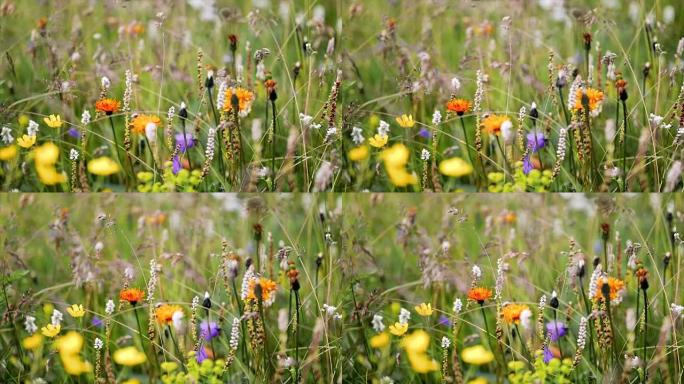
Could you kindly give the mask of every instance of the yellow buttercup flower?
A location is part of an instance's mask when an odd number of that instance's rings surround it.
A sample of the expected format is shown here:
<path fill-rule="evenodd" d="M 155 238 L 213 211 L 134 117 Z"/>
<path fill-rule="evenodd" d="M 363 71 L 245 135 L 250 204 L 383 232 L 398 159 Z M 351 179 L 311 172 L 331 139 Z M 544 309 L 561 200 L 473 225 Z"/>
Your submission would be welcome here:
<path fill-rule="evenodd" d="M 0 148 L 0 160 L 3 161 L 7 161 L 11 160 L 16 157 L 16 156 L 18 152 L 17 148 L 15 145 L 11 145 L 6 147 Z"/>
<path fill-rule="evenodd" d="M 402 127 L 405 128 L 410 128 L 414 127 L 415 123 L 413 119 L 412 115 L 408 115 L 404 114 L 399 117 L 396 118 L 397 123 Z"/>
<path fill-rule="evenodd" d="M 352 149 L 348 152 L 348 156 L 351 161 L 353 161 L 357 162 L 362 161 L 368 158 L 369 152 L 368 146 L 364 145 L 362 145 Z"/>
<path fill-rule="evenodd" d="M 472 173 L 473 167 L 462 159 L 458 157 L 454 157 L 449 159 L 443 160 L 439 165 L 439 172 L 447 176 L 456 177 L 460 177 Z"/>
<path fill-rule="evenodd" d="M 83 305 L 77 304 L 73 304 L 73 305 L 67 308 L 67 311 L 72 317 L 77 318 L 83 317 L 85 315 L 85 311 Z"/>
<path fill-rule="evenodd" d="M 383 147 L 387 144 L 388 140 L 388 135 L 384 135 L 376 134 L 373 137 L 369 138 L 369 144 L 374 147 L 378 148 L 382 148 Z"/>
<path fill-rule="evenodd" d="M 43 338 L 41 334 L 37 333 L 25 338 L 22 342 L 22 344 L 23 348 L 29 350 L 33 350 L 41 346 L 42 344 Z"/>
<path fill-rule="evenodd" d="M 481 345 L 475 345 L 477 346 L 468 347 L 464 349 L 461 353 L 462 360 L 466 363 L 474 365 L 480 365 L 487 364 L 494 360 L 494 354 Z"/>
<path fill-rule="evenodd" d="M 53 114 L 43 119 L 46 124 L 47 125 L 51 128 L 60 128 L 63 124 L 63 122 L 60 115 L 55 115 Z"/>
<path fill-rule="evenodd" d="M 422 373 L 427 373 L 433 371 L 439 370 L 440 365 L 426 354 L 429 347 L 430 339 L 429 335 L 424 330 L 417 330 L 410 335 L 401 340 L 401 346 L 405 349 L 410 365 L 415 372 Z"/>
<path fill-rule="evenodd" d="M 46 185 L 53 185 L 66 182 L 66 174 L 63 172 L 59 172 L 54 168 L 59 158 L 59 148 L 51 141 L 40 146 L 33 150 L 33 155 L 37 173 L 41 182 Z"/>
<path fill-rule="evenodd" d="M 390 180 L 395 186 L 402 187 L 418 183 L 418 179 L 416 175 L 407 171 L 405 167 L 408 162 L 409 156 L 409 151 L 407 147 L 401 143 L 397 143 L 391 147 L 382 151 L 380 157 L 384 162 L 385 167 Z"/>
<path fill-rule="evenodd" d="M 36 142 L 36 135 L 28 135 L 24 134 L 23 136 L 17 139 L 17 144 L 21 147 L 26 149 L 32 147 Z"/>
<path fill-rule="evenodd" d="M 144 363 L 147 359 L 146 355 L 133 346 L 122 348 L 114 352 L 113 357 L 114 361 L 118 364 L 126 366 L 133 366 L 138 365 Z"/>
<path fill-rule="evenodd" d="M 415 307 L 416 312 L 420 315 L 425 317 L 430 316 L 433 312 L 433 310 L 430 303 L 421 303 L 420 305 L 416 306 Z"/>
<path fill-rule="evenodd" d="M 386 347 L 389 343 L 390 341 L 390 337 L 388 333 L 387 332 L 383 332 L 371 337 L 369 342 L 371 347 L 374 348 L 382 348 Z"/>
<path fill-rule="evenodd" d="M 408 324 L 406 323 L 402 323 L 404 324 L 397 322 L 396 323 L 389 326 L 389 329 L 390 333 L 396 336 L 400 336 L 404 335 L 407 332 L 408 328 Z"/>
<path fill-rule="evenodd" d="M 92 371 L 92 367 L 91 364 L 83 360 L 80 354 L 84 344 L 84 339 L 82 335 L 74 331 L 70 331 L 66 335 L 59 338 L 55 341 L 55 346 L 58 351 L 64 368 L 67 373 L 71 375 L 80 375 Z"/>
<path fill-rule="evenodd" d="M 59 333 L 61 329 L 61 325 L 59 325 L 47 324 L 47 325 L 41 328 L 41 332 L 44 336 L 49 337 L 55 337 Z"/>
<path fill-rule="evenodd" d="M 100 176 L 108 176 L 119 172 L 120 168 L 118 164 L 115 161 L 108 157 L 104 156 L 92 160 L 88 163 L 87 168 L 90 173 Z"/>

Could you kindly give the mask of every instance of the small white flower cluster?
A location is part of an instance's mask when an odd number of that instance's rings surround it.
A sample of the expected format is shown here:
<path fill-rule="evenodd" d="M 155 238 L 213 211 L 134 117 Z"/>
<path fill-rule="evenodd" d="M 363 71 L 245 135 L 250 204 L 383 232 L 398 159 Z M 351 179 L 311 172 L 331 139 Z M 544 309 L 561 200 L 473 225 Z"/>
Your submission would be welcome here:
<path fill-rule="evenodd" d="M 506 266 L 502 258 L 497 259 L 497 275 L 495 283 L 495 299 L 500 299 L 503 290 L 504 278 L 504 274 Z"/>
<path fill-rule="evenodd" d="M 388 136 L 390 131 L 390 127 L 388 123 L 383 120 L 380 120 L 377 130 L 378 134 L 382 136 Z"/>
<path fill-rule="evenodd" d="M 477 281 L 481 278 L 482 274 L 482 272 L 479 266 L 478 265 L 474 265 L 472 268 L 472 272 L 473 280 Z"/>
<path fill-rule="evenodd" d="M 679 318 L 684 312 L 684 306 L 675 304 L 676 303 L 672 303 L 670 307 L 672 315 L 674 319 L 675 320 Z"/>
<path fill-rule="evenodd" d="M 74 161 L 78 160 L 79 154 L 78 150 L 77 150 L 73 148 L 70 151 L 69 157 L 71 161 Z"/>
<path fill-rule="evenodd" d="M 27 333 L 32 334 L 36 332 L 38 328 L 37 327 L 35 323 L 36 318 L 32 316 L 28 315 L 27 315 L 24 322 L 24 327 Z"/>
<path fill-rule="evenodd" d="M 250 264 L 250 267 L 245 271 L 242 282 L 241 287 L 241 299 L 244 300 L 247 298 L 248 291 L 249 289 L 250 281 L 255 278 L 254 270 L 254 266 Z"/>
<path fill-rule="evenodd" d="M 109 299 L 106 304 L 105 307 L 105 314 L 109 316 L 112 315 L 115 309 L 115 305 L 113 300 L 111 299 Z"/>
<path fill-rule="evenodd" d="M 222 110 L 225 104 L 226 92 L 228 85 L 227 81 L 225 80 L 223 81 L 222 81 L 219 87 L 217 97 L 217 109 Z"/>
<path fill-rule="evenodd" d="M 372 322 L 372 326 L 374 330 L 374 331 L 379 333 L 385 330 L 385 326 L 383 322 L 383 318 L 381 315 L 375 314 L 373 317 Z"/>
<path fill-rule="evenodd" d="M 30 120 L 28 125 L 27 128 L 27 134 L 30 136 L 36 136 L 39 131 L 39 124 L 32 120 Z"/>
<path fill-rule="evenodd" d="M 401 307 L 399 317 L 398 319 L 400 324 L 407 324 L 410 319 L 411 315 L 411 313 L 407 310 Z"/>
<path fill-rule="evenodd" d="M 443 336 L 441 342 L 441 347 L 444 349 L 448 349 L 450 346 L 451 342 L 449 338 L 445 336 Z"/>
<path fill-rule="evenodd" d="M 595 297 L 598 287 L 598 280 L 602 275 L 602 266 L 599 264 L 595 269 L 592 274 L 590 280 L 588 293 L 590 298 L 591 297 Z"/>
<path fill-rule="evenodd" d="M 440 111 L 439 110 L 435 110 L 433 113 L 432 120 L 432 124 L 436 126 L 442 123 L 442 115 Z"/>
<path fill-rule="evenodd" d="M 98 351 L 102 349 L 104 345 L 103 341 L 98 337 L 96 337 L 94 341 L 94 342 L 93 346 L 95 350 L 99 350 Z"/>
<path fill-rule="evenodd" d="M 353 141 L 355 145 L 359 145 L 363 143 L 365 141 L 365 137 L 363 135 L 363 131 L 361 128 L 354 126 L 351 133 L 352 141 Z"/>
<path fill-rule="evenodd" d="M 55 326 L 60 325 L 63 319 L 63 315 L 59 310 L 55 309 L 54 308 L 51 318 L 51 324 Z"/>
<path fill-rule="evenodd" d="M 14 137 L 12 136 L 12 132 L 10 128 L 6 126 L 3 126 L 1 132 L 0 131 L 0 136 L 2 140 L 5 145 L 11 144 L 14 140 Z"/>
<path fill-rule="evenodd" d="M 231 332 L 229 343 L 230 347 L 233 351 L 237 351 L 240 335 L 240 321 L 238 318 L 234 318 L 232 323 Z"/>
<path fill-rule="evenodd" d="M 123 99 L 123 106 L 122 110 L 127 113 L 130 109 L 130 103 L 132 95 L 132 91 L 133 75 L 131 70 L 125 70 L 125 87 Z"/>
<path fill-rule="evenodd" d="M 430 158 L 430 151 L 424 148 L 423 148 L 421 152 L 421 160 L 426 161 L 428 161 Z"/>
<path fill-rule="evenodd" d="M 81 123 L 84 127 L 85 126 L 89 124 L 91 120 L 91 116 L 90 112 L 87 109 L 82 112 L 81 121 Z"/>
<path fill-rule="evenodd" d="M 462 302 L 460 298 L 456 298 L 454 301 L 453 306 L 453 311 L 455 314 L 459 314 L 461 312 L 462 308 Z"/>
<path fill-rule="evenodd" d="M 580 89 L 582 82 L 581 76 L 579 75 L 577 76 L 576 76 L 570 88 L 568 98 L 568 109 L 572 111 L 575 107 L 577 100 L 577 93 L 578 89 Z"/>
<path fill-rule="evenodd" d="M 323 306 L 322 311 L 326 313 L 329 316 L 336 320 L 340 320 L 342 319 L 342 315 L 337 311 L 337 307 L 326 304 L 323 304 Z"/>
<path fill-rule="evenodd" d="M 567 137 L 566 139 L 568 129 L 564 126 L 562 126 L 559 130 L 559 139 L 557 149 L 557 155 L 556 153 L 557 161 L 558 163 L 562 163 L 564 161 L 566 153 L 566 143 Z"/>
<path fill-rule="evenodd" d="M 337 128 L 333 126 L 332 126 L 327 129 L 326 134 L 324 141 L 327 143 L 328 143 L 332 142 L 334 138 L 337 134 Z"/>
<path fill-rule="evenodd" d="M 150 301 L 153 299 L 155 290 L 156 290 L 156 286 L 158 281 L 158 273 L 162 267 L 156 262 L 155 258 L 150 261 L 150 275 L 147 287 L 147 300 Z"/>
<path fill-rule="evenodd" d="M 209 127 L 208 132 L 207 142 L 205 152 L 205 156 L 207 160 L 207 161 L 211 162 L 214 158 L 216 129 L 212 127 Z"/>
<path fill-rule="evenodd" d="M 576 356 L 581 354 L 584 349 L 586 343 L 587 331 L 587 318 L 585 317 L 581 317 L 578 332 L 578 336 L 576 346 L 577 344 L 577 349 Z"/>

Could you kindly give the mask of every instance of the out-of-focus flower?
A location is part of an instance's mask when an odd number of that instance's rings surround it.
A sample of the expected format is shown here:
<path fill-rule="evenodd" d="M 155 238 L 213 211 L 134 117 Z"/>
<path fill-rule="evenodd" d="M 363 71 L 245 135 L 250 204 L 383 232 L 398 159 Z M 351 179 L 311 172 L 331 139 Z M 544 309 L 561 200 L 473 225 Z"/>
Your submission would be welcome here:
<path fill-rule="evenodd" d="M 568 330 L 567 326 L 563 322 L 554 320 L 546 323 L 546 328 L 551 341 L 554 342 L 558 341 L 559 339 L 567 334 Z"/>
<path fill-rule="evenodd" d="M 133 346 L 129 346 L 116 350 L 113 354 L 113 358 L 116 363 L 121 365 L 128 366 L 133 366 L 141 364 L 147 361 L 146 355 Z"/>
<path fill-rule="evenodd" d="M 349 160 L 357 162 L 362 161 L 369 157 L 369 150 L 368 146 L 364 145 L 363 145 L 356 147 L 349 150 L 348 154 Z"/>
<path fill-rule="evenodd" d="M 162 304 L 155 309 L 155 317 L 157 322 L 163 325 L 169 325 L 172 323 L 174 314 L 180 310 L 182 313 L 182 309 L 179 305 L 166 304 Z"/>
<path fill-rule="evenodd" d="M 108 176 L 119 172 L 120 168 L 118 164 L 113 160 L 109 157 L 103 156 L 89 161 L 87 167 L 88 171 L 93 174 L 100 176 Z"/>
<path fill-rule="evenodd" d="M 463 349 L 461 353 L 461 357 L 464 362 L 468 364 L 476 365 L 480 365 L 487 364 L 494 360 L 494 354 L 481 345 L 478 345 L 469 347 Z"/>
<path fill-rule="evenodd" d="M 433 371 L 439 370 L 440 365 L 426 354 L 429 347 L 430 339 L 429 335 L 424 330 L 418 330 L 405 337 L 401 341 L 401 345 L 406 352 L 410 365 L 415 372 L 422 373 L 427 373 Z"/>
<path fill-rule="evenodd" d="M 262 277 L 257 277 L 259 278 L 254 278 L 249 281 L 246 298 L 245 301 L 256 300 L 257 298 L 257 284 L 261 293 L 261 299 L 264 305 L 268 306 L 273 303 L 275 299 L 275 295 L 277 288 L 277 284 L 272 280 Z"/>
<path fill-rule="evenodd" d="M 38 333 L 37 333 L 25 338 L 22 342 L 22 346 L 23 348 L 28 350 L 32 350 L 36 349 L 42 345 L 43 340 L 43 336 Z"/>
<path fill-rule="evenodd" d="M 492 135 L 498 135 L 501 133 L 502 125 L 505 123 L 511 124 L 508 116 L 492 114 L 483 119 L 482 124 L 486 132 Z"/>
<path fill-rule="evenodd" d="M 390 337 L 388 333 L 386 332 L 382 332 L 370 338 L 369 343 L 372 348 L 383 348 L 390 344 Z"/>
<path fill-rule="evenodd" d="M 473 172 L 473 166 L 466 162 L 462 159 L 458 157 L 454 157 L 449 159 L 443 160 L 439 165 L 439 172 L 447 176 L 454 177 L 459 177 L 467 175 Z"/>
<path fill-rule="evenodd" d="M 195 143 L 194 137 L 191 133 L 187 133 L 187 136 L 182 133 L 177 133 L 175 136 L 176 143 L 180 148 L 180 152 L 184 153 L 190 148 L 194 147 Z"/>
<path fill-rule="evenodd" d="M 162 123 L 159 117 L 155 115 L 138 114 L 131 122 L 132 131 L 138 134 L 145 134 L 147 128 L 149 124 L 154 124 L 152 125 L 158 126 Z"/>
<path fill-rule="evenodd" d="M 402 187 L 418 183 L 418 177 L 413 173 L 409 173 L 405 168 L 409 158 L 409 151 L 407 147 L 401 143 L 397 143 L 391 147 L 382 151 L 380 157 L 384 162 L 385 168 L 390 180 L 395 186 Z"/>
<path fill-rule="evenodd" d="M 18 152 L 16 145 L 12 145 L 0 148 L 0 161 L 8 161 L 13 159 L 17 156 Z"/>
<path fill-rule="evenodd" d="M 207 342 L 214 338 L 219 336 L 220 332 L 220 328 L 216 322 L 209 322 L 205 320 L 200 323 L 200 334 Z"/>
<path fill-rule="evenodd" d="M 527 146 L 531 151 L 536 153 L 545 147 L 547 141 L 543 132 L 536 130 L 530 132 L 526 135 L 527 139 Z"/>
<path fill-rule="evenodd" d="M 471 104 L 469 100 L 459 98 L 455 98 L 448 101 L 446 105 L 447 110 L 455 113 L 460 116 L 467 112 L 471 109 Z"/>
<path fill-rule="evenodd" d="M 84 344 L 84 339 L 82 335 L 74 331 L 70 331 L 65 335 L 55 340 L 55 346 L 58 351 L 63 366 L 66 372 L 71 375 L 80 375 L 84 373 L 90 372 L 92 368 L 91 364 L 83 360 L 80 354 Z"/>
<path fill-rule="evenodd" d="M 529 310 L 529 308 L 527 305 L 514 303 L 511 303 L 504 306 L 501 311 L 501 314 L 504 321 L 509 324 L 520 324 L 522 311 Z"/>

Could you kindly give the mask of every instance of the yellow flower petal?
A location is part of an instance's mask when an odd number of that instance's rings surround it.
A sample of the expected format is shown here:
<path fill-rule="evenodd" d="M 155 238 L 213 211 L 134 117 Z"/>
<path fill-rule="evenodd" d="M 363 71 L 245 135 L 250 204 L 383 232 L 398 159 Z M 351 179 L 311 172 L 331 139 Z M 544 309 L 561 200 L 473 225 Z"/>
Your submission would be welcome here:
<path fill-rule="evenodd" d="M 464 176 L 472 173 L 473 167 L 462 159 L 458 157 L 454 157 L 443 161 L 439 164 L 439 172 L 447 176 L 456 177 Z"/>
<path fill-rule="evenodd" d="M 46 124 L 47 125 L 52 128 L 60 128 L 63 124 L 63 122 L 60 115 L 55 115 L 53 114 L 43 119 Z"/>
<path fill-rule="evenodd" d="M 41 328 L 41 332 L 44 336 L 49 337 L 54 337 L 59 333 L 61 329 L 60 325 L 47 324 L 47 325 Z"/>
<path fill-rule="evenodd" d="M 408 328 L 408 324 L 407 323 L 401 324 L 403 323 L 396 322 L 396 323 L 389 326 L 389 329 L 390 333 L 396 336 L 401 336 L 407 332 Z"/>
<path fill-rule="evenodd" d="M 89 172 L 96 175 L 101 176 L 108 176 L 119 172 L 120 168 L 118 164 L 115 161 L 108 157 L 100 157 L 90 161 L 87 166 Z"/>
<path fill-rule="evenodd" d="M 348 153 L 348 156 L 351 161 L 353 161 L 357 162 L 362 161 L 368 158 L 369 152 L 368 146 L 364 145 L 351 149 Z"/>
<path fill-rule="evenodd" d="M 133 366 L 138 365 L 144 363 L 147 359 L 146 355 L 135 347 L 129 346 L 118 350 L 114 352 L 113 357 L 114 361 L 118 364 L 126 366 Z"/>
<path fill-rule="evenodd" d="M 462 360 L 466 363 L 474 365 L 481 365 L 486 364 L 494 360 L 494 356 L 492 352 L 491 352 L 481 345 L 477 345 L 471 347 L 465 348 L 461 353 Z"/>
<path fill-rule="evenodd" d="M 386 135 L 375 134 L 373 137 L 369 138 L 369 144 L 374 147 L 378 148 L 382 148 L 383 147 L 387 144 L 388 140 L 388 136 Z"/>
<path fill-rule="evenodd" d="M 33 350 L 41 346 L 42 344 L 43 338 L 41 334 L 37 333 L 36 333 L 31 336 L 27 337 L 22 341 L 22 345 L 24 349 Z"/>
<path fill-rule="evenodd" d="M 422 303 L 414 308 L 419 315 L 424 316 L 430 316 L 433 312 L 433 310 L 430 303 Z"/>
<path fill-rule="evenodd" d="M 77 304 L 73 304 L 73 305 L 67 308 L 67 311 L 72 317 L 79 318 L 84 316 L 85 312 L 83 305 Z"/>
<path fill-rule="evenodd" d="M 16 156 L 18 152 L 17 148 L 15 145 L 11 145 L 6 147 L 0 148 L 0 160 L 3 161 L 7 161 L 11 160 L 16 157 Z"/>
<path fill-rule="evenodd" d="M 29 148 L 33 146 L 36 142 L 36 135 L 31 135 L 31 136 L 24 134 L 23 136 L 17 139 L 17 142 L 20 147 L 25 148 Z"/>
<path fill-rule="evenodd" d="M 390 340 L 390 336 L 387 332 L 383 332 L 371 337 L 369 342 L 371 347 L 374 348 L 381 348 L 385 347 L 389 344 Z"/>

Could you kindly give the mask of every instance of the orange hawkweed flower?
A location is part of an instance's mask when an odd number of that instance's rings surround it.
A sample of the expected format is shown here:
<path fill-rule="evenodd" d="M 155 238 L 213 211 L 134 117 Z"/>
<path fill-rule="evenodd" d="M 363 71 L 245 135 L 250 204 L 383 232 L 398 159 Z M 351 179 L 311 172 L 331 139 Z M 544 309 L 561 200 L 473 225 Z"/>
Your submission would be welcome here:
<path fill-rule="evenodd" d="M 575 102 L 574 109 L 577 111 L 581 111 L 583 108 L 583 95 L 585 92 L 588 99 L 589 112 L 600 112 L 602 102 L 604 98 L 604 94 L 600 91 L 592 88 L 584 88 L 586 89 L 579 88 L 576 92 Z"/>
<path fill-rule="evenodd" d="M 178 305 L 162 304 L 155 309 L 155 318 L 158 323 L 163 325 L 172 323 L 173 319 L 173 315 L 178 312 L 183 312 L 182 308 Z"/>
<path fill-rule="evenodd" d="M 487 299 L 491 298 L 492 294 L 492 290 L 482 287 L 476 287 L 469 290 L 467 294 L 468 299 L 472 301 L 476 301 L 480 305 L 484 303 Z"/>
<path fill-rule="evenodd" d="M 145 134 L 146 127 L 150 124 L 155 124 L 153 125 L 159 126 L 161 123 L 160 117 L 153 115 L 140 114 L 133 118 L 131 123 L 132 131 L 139 134 Z"/>
<path fill-rule="evenodd" d="M 228 88 L 225 92 L 225 101 L 223 107 L 223 111 L 228 112 L 232 111 L 232 102 L 233 94 L 237 95 L 238 103 L 238 112 L 242 115 L 246 115 L 250 112 L 252 104 L 255 98 L 254 93 L 244 88 L 240 87 L 234 88 Z"/>
<path fill-rule="evenodd" d="M 609 288 L 609 298 L 611 302 L 618 300 L 620 294 L 625 288 L 625 281 L 612 277 L 607 278 L 599 278 L 597 282 L 597 288 L 594 297 L 594 301 L 599 301 L 604 299 L 603 292 L 602 292 L 604 284 L 607 284 Z"/>
<path fill-rule="evenodd" d="M 505 322 L 509 324 L 520 324 L 521 315 L 525 310 L 529 310 L 529 307 L 527 305 L 512 303 L 504 306 L 501 311 L 502 316 Z"/>
<path fill-rule="evenodd" d="M 117 100 L 109 98 L 99 99 L 95 104 L 95 109 L 99 112 L 105 113 L 106 115 L 110 115 L 120 110 L 120 104 Z"/>
<path fill-rule="evenodd" d="M 135 288 L 130 288 L 121 290 L 119 296 L 120 300 L 126 301 L 135 306 L 138 302 L 142 301 L 145 295 L 145 292 L 139 289 Z"/>
<path fill-rule="evenodd" d="M 485 118 L 482 122 L 485 131 L 493 135 L 499 135 L 501 131 L 502 127 L 506 122 L 511 123 L 508 117 L 504 115 L 491 114 Z"/>
<path fill-rule="evenodd" d="M 459 116 L 461 116 L 465 113 L 471 110 L 471 104 L 469 100 L 458 98 L 452 98 L 447 102 L 446 106 L 447 110 L 451 111 L 455 113 Z"/>
<path fill-rule="evenodd" d="M 275 292 L 277 289 L 276 283 L 272 280 L 262 277 L 254 278 L 249 281 L 248 289 L 245 301 L 256 300 L 259 289 L 260 291 L 261 299 L 264 305 L 270 305 L 275 299 Z M 256 288 L 258 284 L 259 288 Z"/>

